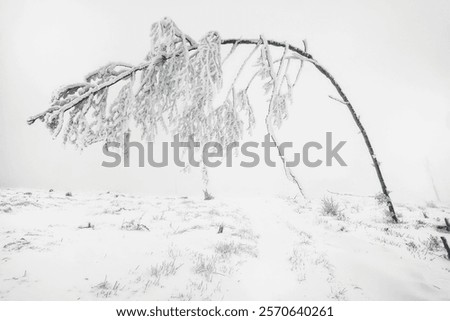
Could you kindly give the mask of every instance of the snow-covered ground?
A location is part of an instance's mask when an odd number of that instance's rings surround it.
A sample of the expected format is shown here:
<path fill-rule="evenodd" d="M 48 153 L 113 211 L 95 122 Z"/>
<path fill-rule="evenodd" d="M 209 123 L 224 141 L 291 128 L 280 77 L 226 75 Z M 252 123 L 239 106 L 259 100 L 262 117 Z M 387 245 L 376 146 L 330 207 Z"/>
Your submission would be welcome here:
<path fill-rule="evenodd" d="M 209 201 L 187 198 L 163 198 L 107 193 L 76 194 L 66 197 L 64 191 L 31 191 L 4 189 L 0 191 L 0 300 L 102 300 L 106 299 L 139 300 L 450 300 L 450 264 L 439 237 L 450 235 L 435 226 L 442 225 L 445 217 L 450 218 L 450 208 L 430 203 L 422 206 L 395 204 L 401 216 L 401 223 L 393 225 L 384 213 L 385 209 L 370 198 L 331 195 L 340 207 L 336 216 L 323 214 L 321 199 L 301 203 L 289 198 L 219 198 Z M 217 233 L 222 225 L 224 233 Z"/>

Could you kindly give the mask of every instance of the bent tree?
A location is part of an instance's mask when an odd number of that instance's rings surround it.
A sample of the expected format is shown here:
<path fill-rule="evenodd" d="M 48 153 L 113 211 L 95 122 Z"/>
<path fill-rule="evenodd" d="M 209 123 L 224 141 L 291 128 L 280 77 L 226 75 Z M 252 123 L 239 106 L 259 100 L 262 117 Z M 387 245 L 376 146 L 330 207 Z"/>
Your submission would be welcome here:
<path fill-rule="evenodd" d="M 183 32 L 168 18 L 153 24 L 151 30 L 151 48 L 143 62 L 137 65 L 122 63 L 110 63 L 88 74 L 84 81 L 61 88 L 53 94 L 50 108 L 28 119 L 28 124 L 32 124 L 38 119 L 44 122 L 50 130 L 54 138 L 62 134 L 64 143 L 70 143 L 81 149 L 97 142 L 121 142 L 133 126 L 141 130 L 142 138 L 152 142 L 161 130 L 174 135 L 178 134 L 181 139 L 198 142 L 202 145 L 208 142 L 217 142 L 223 146 L 241 140 L 245 131 L 251 131 L 256 123 L 248 92 L 256 78 L 260 78 L 269 100 L 265 121 L 267 132 L 278 150 L 287 178 L 295 184 L 303 196 L 303 190 L 299 180 L 286 163 L 283 152 L 279 147 L 275 129 L 280 127 L 288 115 L 288 106 L 292 100 L 292 92 L 298 81 L 305 63 L 311 64 L 332 83 L 340 98 L 329 97 L 346 106 L 363 138 L 373 163 L 385 202 L 394 221 L 398 221 L 379 163 L 366 131 L 348 98 L 333 76 L 307 51 L 306 41 L 301 48 L 286 43 L 267 39 L 262 36 L 256 39 L 222 39 L 217 32 L 209 32 L 198 42 Z M 223 65 L 240 47 L 254 46 L 242 62 L 229 88 L 223 92 Z M 251 68 L 254 72 L 244 87 L 237 83 L 245 68 Z M 202 171 L 206 198 L 211 197 L 207 190 L 208 178 L 207 168 L 203 165 Z M 221 52 L 223 46 L 232 46 L 223 59 Z M 110 93 L 116 84 L 118 88 L 118 94 Z M 107 99 L 114 95 L 112 103 Z M 219 92 L 223 95 L 218 103 Z M 250 65 L 249 61 L 257 61 Z"/>

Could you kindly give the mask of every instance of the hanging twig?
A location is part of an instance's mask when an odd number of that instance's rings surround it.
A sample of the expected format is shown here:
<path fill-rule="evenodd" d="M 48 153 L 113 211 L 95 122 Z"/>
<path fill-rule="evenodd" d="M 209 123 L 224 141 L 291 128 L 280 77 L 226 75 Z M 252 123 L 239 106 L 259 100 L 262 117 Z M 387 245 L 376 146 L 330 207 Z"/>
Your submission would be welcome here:
<path fill-rule="evenodd" d="M 299 68 L 297 73 L 296 78 L 294 82 L 293 87 L 295 87 L 298 82 L 300 74 L 301 74 L 303 68 L 304 62 L 304 60 L 301 60 Z M 307 41 L 305 40 L 303 40 L 304 51 L 306 54 L 307 50 Z"/>
<path fill-rule="evenodd" d="M 288 51 L 288 46 L 286 45 L 277 73 L 275 73 L 273 63 L 267 43 L 267 41 L 261 36 L 264 46 L 265 58 L 268 62 L 270 75 L 273 82 L 273 86 L 272 93 L 267 114 L 266 115 L 265 121 L 268 133 L 269 134 L 277 149 L 280 157 L 282 161 L 285 173 L 288 179 L 296 184 L 297 187 L 302 196 L 305 197 L 303 190 L 300 183 L 292 171 L 290 167 L 287 166 L 283 151 L 281 150 L 272 125 L 272 112 L 276 97 L 279 93 L 280 81 L 280 76 L 282 72 L 283 65 L 286 55 Z"/>

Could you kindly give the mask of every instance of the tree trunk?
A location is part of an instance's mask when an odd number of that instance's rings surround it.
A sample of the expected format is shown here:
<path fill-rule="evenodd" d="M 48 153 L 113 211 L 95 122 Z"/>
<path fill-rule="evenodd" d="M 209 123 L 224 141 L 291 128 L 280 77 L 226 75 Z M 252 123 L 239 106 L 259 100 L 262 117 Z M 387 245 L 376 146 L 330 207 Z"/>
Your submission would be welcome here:
<path fill-rule="evenodd" d="M 325 77 L 329 79 L 341 97 L 343 102 L 347 107 L 352 116 L 364 139 L 367 148 L 371 157 L 383 194 L 386 196 L 387 201 L 387 205 L 394 221 L 397 223 L 398 219 L 392 202 L 383 176 L 380 167 L 380 165 L 366 131 L 360 120 L 360 117 L 356 113 L 352 105 L 344 93 L 342 89 L 336 81 L 327 70 L 320 65 L 315 61 L 314 65 Z"/>
<path fill-rule="evenodd" d="M 448 258 L 450 261 L 450 248 L 445 237 L 442 236 L 441 239 L 444 245 L 445 250 L 446 248 Z"/>

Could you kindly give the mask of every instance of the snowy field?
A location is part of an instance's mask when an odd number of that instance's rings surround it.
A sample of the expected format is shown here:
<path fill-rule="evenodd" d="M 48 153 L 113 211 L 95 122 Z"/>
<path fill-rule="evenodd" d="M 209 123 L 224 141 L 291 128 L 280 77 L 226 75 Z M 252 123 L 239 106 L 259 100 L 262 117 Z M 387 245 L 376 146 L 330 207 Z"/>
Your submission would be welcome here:
<path fill-rule="evenodd" d="M 311 300 L 450 300 L 450 264 L 439 236 L 450 238 L 450 234 L 436 227 L 444 224 L 444 217 L 450 218 L 450 208 L 431 203 L 418 205 L 395 204 L 402 220 L 399 224 L 391 223 L 381 206 L 372 198 L 331 195 L 337 205 L 332 213 L 324 213 L 321 199 L 305 203 L 286 198 L 219 198 L 209 201 L 187 198 L 161 198 L 109 193 L 74 194 L 67 196 L 65 191 L 32 191 L 5 189 L 0 191 L 0 300 Z"/>

